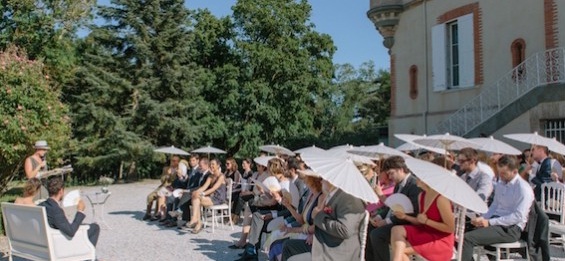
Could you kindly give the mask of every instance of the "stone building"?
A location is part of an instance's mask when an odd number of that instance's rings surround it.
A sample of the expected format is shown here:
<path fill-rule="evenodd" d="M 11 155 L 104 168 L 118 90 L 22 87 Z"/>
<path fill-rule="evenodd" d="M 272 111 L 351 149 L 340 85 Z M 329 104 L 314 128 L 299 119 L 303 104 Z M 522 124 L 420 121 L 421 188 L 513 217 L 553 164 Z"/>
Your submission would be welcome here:
<path fill-rule="evenodd" d="M 456 135 L 475 137 L 483 134 L 498 137 L 507 133 L 539 131 L 547 136 L 553 136 L 565 142 L 565 1 L 556 0 L 370 0 L 370 8 L 367 15 L 384 39 L 383 44 L 389 49 L 391 77 L 391 114 L 389 124 L 389 133 L 435 134 L 448 132 Z"/>

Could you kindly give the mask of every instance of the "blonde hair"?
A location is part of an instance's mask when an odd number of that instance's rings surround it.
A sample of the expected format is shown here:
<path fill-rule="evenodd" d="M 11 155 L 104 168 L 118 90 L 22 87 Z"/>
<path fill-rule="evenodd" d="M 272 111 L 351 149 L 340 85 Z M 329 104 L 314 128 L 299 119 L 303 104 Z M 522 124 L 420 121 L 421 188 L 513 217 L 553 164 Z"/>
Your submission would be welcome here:
<path fill-rule="evenodd" d="M 273 158 L 268 161 L 268 169 L 271 175 L 276 175 L 280 174 L 285 175 L 285 171 L 284 164 L 282 160 L 278 158 Z"/>

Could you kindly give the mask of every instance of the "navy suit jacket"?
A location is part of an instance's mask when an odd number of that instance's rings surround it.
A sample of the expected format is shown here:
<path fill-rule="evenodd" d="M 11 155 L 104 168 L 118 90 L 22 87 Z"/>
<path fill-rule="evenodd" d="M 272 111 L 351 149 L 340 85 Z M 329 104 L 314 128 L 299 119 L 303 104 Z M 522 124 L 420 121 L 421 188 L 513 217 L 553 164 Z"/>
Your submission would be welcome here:
<path fill-rule="evenodd" d="M 49 197 L 47 200 L 38 205 L 45 207 L 46 212 L 49 225 L 53 228 L 60 230 L 64 234 L 72 238 L 75 234 L 79 228 L 82 222 L 86 218 L 85 214 L 81 212 L 77 212 L 74 219 L 72 223 L 69 222 L 63 210 L 55 200 Z"/>

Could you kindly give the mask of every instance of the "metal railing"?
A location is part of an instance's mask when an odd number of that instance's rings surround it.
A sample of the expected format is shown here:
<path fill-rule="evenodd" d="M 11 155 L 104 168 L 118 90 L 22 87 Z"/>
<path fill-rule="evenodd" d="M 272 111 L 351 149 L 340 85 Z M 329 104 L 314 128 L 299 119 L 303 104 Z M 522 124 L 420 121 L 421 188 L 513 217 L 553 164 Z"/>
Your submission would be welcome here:
<path fill-rule="evenodd" d="M 493 85 L 483 87 L 480 93 L 470 101 L 446 119 L 439 123 L 431 133 L 450 133 L 456 135 L 463 136 L 482 123 L 493 116 L 505 107 L 524 95 L 534 88 L 549 84 L 565 82 L 565 48 L 560 48 L 552 49 L 535 54 L 506 74 Z"/>

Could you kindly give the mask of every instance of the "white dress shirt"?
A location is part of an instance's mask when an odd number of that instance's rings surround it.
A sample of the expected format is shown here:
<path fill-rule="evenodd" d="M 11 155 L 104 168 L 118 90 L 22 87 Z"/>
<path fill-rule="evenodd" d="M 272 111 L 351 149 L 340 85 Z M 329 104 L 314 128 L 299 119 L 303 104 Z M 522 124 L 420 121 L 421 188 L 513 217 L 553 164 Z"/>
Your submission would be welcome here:
<path fill-rule="evenodd" d="M 495 188 L 494 200 L 488 211 L 483 217 L 489 220 L 489 225 L 496 225 L 505 226 L 518 225 L 523 230 L 527 222 L 530 209 L 534 200 L 534 194 L 530 185 L 517 174 L 511 181 L 507 182 L 500 181 Z"/>

